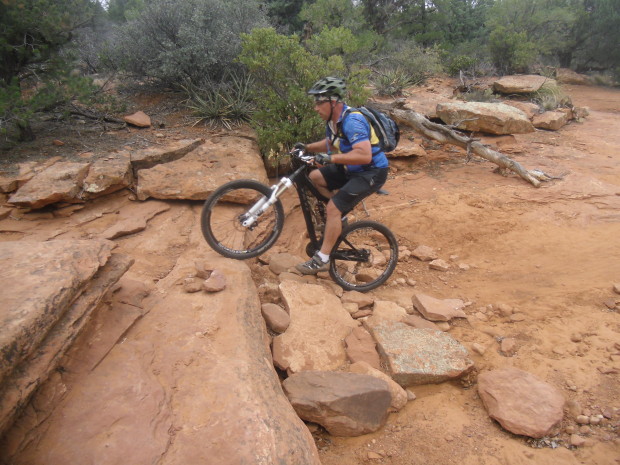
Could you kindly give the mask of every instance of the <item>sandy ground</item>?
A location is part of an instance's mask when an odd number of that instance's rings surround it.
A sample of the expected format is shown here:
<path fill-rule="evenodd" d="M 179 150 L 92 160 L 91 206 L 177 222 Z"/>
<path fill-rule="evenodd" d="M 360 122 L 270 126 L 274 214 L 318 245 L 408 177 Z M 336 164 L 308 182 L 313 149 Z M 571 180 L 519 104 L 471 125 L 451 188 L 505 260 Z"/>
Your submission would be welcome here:
<path fill-rule="evenodd" d="M 416 287 L 387 285 L 373 292 L 378 298 L 407 303 L 415 290 L 440 298 L 458 298 L 468 302 L 468 319 L 457 322 L 449 332 L 469 349 L 475 342 L 487 348 L 482 355 L 471 351 L 478 372 L 509 365 L 523 369 L 558 387 L 575 408 L 591 416 L 605 412 L 611 417 L 599 425 L 582 428 L 581 435 L 588 440 L 582 448 L 568 447 L 571 428 L 579 432 L 579 425 L 567 414 L 559 434 L 539 441 L 512 435 L 489 418 L 477 394 L 475 379 L 413 388 L 417 398 L 399 412 L 391 415 L 385 428 L 375 433 L 356 438 L 332 438 L 318 427 L 314 432 L 323 465 L 383 464 L 461 464 L 466 465 L 571 464 L 608 465 L 620 463 L 620 390 L 618 386 L 620 367 L 620 295 L 613 293 L 613 283 L 620 283 L 620 89 L 575 86 L 566 88 L 575 105 L 589 107 L 590 115 L 583 123 L 573 123 L 556 132 L 540 131 L 519 137 L 508 155 L 529 169 L 540 169 L 559 178 L 537 189 L 514 175 L 504 177 L 492 171 L 496 166 L 477 157 L 467 163 L 461 149 L 436 147 L 427 157 L 393 162 L 397 170 L 385 186 L 390 196 L 375 196 L 366 202 L 371 217 L 388 225 L 406 246 L 429 245 L 453 265 L 449 272 L 430 271 L 427 264 L 414 260 L 399 264 L 394 277 L 405 276 L 417 281 Z M 154 241 L 140 242 L 139 238 L 120 240 L 120 250 L 132 251 L 137 261 L 130 273 L 156 281 L 166 275 L 183 249 L 187 233 L 199 208 L 178 202 L 171 211 L 152 220 L 162 233 Z M 299 232 L 303 228 L 300 215 L 290 215 L 277 248 L 304 254 Z M 125 140 L 83 143 L 82 154 L 105 152 L 106 144 L 139 144 L 156 141 L 155 130 L 148 133 L 127 132 Z M 55 227 L 52 221 L 34 221 L 20 233 L 2 233 L 0 240 L 45 239 Z M 128 207 L 126 196 L 112 197 L 97 208 L 109 211 Z M 517 351 L 509 357 L 499 352 L 501 338 L 515 338 Z M 499 304 L 509 305 L 520 318 L 504 317 L 496 310 Z M 198 137 L 197 133 L 169 130 L 183 137 Z M 80 238 L 89 233 L 87 225 L 73 235 Z M 605 305 L 618 300 L 615 310 Z"/>

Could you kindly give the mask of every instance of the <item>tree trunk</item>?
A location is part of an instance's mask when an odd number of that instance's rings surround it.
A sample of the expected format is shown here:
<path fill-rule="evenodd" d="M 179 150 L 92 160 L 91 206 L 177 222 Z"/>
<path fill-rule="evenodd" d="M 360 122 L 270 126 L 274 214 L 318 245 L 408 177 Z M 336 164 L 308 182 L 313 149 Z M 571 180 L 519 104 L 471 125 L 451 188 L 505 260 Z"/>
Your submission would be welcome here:
<path fill-rule="evenodd" d="M 442 143 L 446 143 L 458 146 L 467 149 L 468 154 L 472 152 L 481 157 L 496 164 L 502 169 L 506 169 L 515 173 L 536 187 L 540 187 L 541 181 L 549 181 L 552 177 L 539 170 L 528 170 L 523 167 L 517 162 L 496 151 L 489 148 L 479 142 L 458 133 L 447 126 L 431 122 L 424 116 L 412 110 L 403 108 L 397 108 L 403 104 L 399 102 L 383 110 L 391 116 L 397 123 L 407 125 L 412 127 L 418 132 L 427 137 Z"/>

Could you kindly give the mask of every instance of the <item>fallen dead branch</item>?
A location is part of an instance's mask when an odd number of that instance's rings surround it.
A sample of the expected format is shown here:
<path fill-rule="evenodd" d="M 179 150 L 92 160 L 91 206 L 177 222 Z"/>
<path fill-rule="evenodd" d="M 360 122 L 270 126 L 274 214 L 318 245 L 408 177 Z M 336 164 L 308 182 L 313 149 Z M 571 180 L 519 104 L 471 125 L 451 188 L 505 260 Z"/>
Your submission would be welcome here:
<path fill-rule="evenodd" d="M 71 114 L 82 116 L 86 118 L 101 121 L 119 124 L 126 125 L 125 121 L 121 119 L 115 118 L 99 111 L 95 110 L 91 108 L 86 108 L 79 106 L 75 104 L 71 104 Z"/>
<path fill-rule="evenodd" d="M 398 123 L 410 126 L 422 135 L 442 143 L 446 143 L 458 146 L 466 149 L 469 157 L 472 152 L 481 157 L 498 165 L 501 170 L 508 170 L 515 173 L 536 187 L 540 186 L 541 182 L 548 181 L 553 178 L 540 170 L 527 170 L 517 162 L 496 151 L 489 148 L 475 139 L 468 137 L 458 133 L 449 127 L 434 123 L 429 120 L 424 116 L 412 110 L 404 108 L 402 102 L 398 102 L 388 108 L 381 108 L 387 113 Z"/>

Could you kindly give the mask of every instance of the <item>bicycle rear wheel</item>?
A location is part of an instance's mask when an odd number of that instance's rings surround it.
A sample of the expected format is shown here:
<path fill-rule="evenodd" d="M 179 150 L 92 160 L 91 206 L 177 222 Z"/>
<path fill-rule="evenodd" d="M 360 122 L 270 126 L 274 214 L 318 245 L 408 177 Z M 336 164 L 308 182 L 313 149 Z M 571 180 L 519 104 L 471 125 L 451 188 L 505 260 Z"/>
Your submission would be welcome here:
<path fill-rule="evenodd" d="M 374 289 L 384 283 L 392 274 L 396 266 L 398 258 L 398 244 L 393 234 L 385 225 L 372 221 L 360 221 L 351 224 L 345 228 L 334 247 L 330 256 L 330 275 L 335 282 L 346 290 L 353 290 L 364 292 Z"/>
<path fill-rule="evenodd" d="M 271 189 L 260 182 L 249 180 L 236 180 L 223 185 L 214 191 L 205 202 L 201 214 L 201 226 L 203 235 L 210 246 L 217 252 L 226 257 L 236 259 L 245 259 L 255 257 L 263 253 L 273 245 L 282 231 L 284 219 L 283 207 L 279 200 L 260 216 L 251 226 L 247 227 L 242 224 L 248 217 L 248 212 L 250 208 L 263 198 L 271 196 Z"/>

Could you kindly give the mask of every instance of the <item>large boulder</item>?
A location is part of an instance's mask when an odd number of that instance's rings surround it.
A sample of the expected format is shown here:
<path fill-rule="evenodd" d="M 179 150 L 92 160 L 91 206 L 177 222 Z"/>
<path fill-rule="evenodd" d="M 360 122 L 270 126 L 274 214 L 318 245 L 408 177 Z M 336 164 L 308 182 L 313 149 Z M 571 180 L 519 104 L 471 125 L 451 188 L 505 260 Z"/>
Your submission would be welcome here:
<path fill-rule="evenodd" d="M 305 371 L 291 376 L 283 382 L 283 388 L 293 407 L 297 413 L 302 419 L 320 424 L 331 434 L 335 436 L 358 436 L 376 431 L 384 425 L 387 419 L 392 398 L 387 381 L 365 374 L 323 371 Z"/>
<path fill-rule="evenodd" d="M 218 187 L 227 182 L 236 179 L 251 179 L 264 183 L 269 181 L 256 142 L 246 138 L 227 136 L 212 139 L 177 160 L 155 166 L 151 168 L 139 169 L 137 177 L 137 195 L 140 200 L 144 200 L 150 197 L 161 199 L 173 199 L 204 200 Z"/>
<path fill-rule="evenodd" d="M 509 367 L 481 373 L 478 377 L 478 391 L 484 405 L 491 417 L 497 421 L 506 429 L 512 433 L 536 438 L 540 438 L 550 434 L 561 421 L 563 417 L 564 398 L 559 390 L 530 373 L 513 367 Z"/>
<path fill-rule="evenodd" d="M 290 324 L 285 333 L 276 336 L 273 341 L 273 359 L 277 367 L 291 374 L 307 370 L 317 370 L 326 371 L 339 369 L 347 363 L 347 356 L 343 341 L 358 324 L 352 318 L 349 313 L 343 306 L 340 299 L 320 285 L 299 283 L 291 280 L 285 280 L 279 285 L 282 297 L 291 319 Z"/>
<path fill-rule="evenodd" d="M 455 126 L 460 129 L 470 131 L 482 132 L 501 135 L 504 134 L 514 134 L 534 132 L 534 127 L 527 116 L 521 111 L 511 106 L 500 103 L 466 102 L 449 102 L 437 104 L 437 114 L 444 123 Z"/>
<path fill-rule="evenodd" d="M 470 359 L 467 349 L 449 335 L 440 331 L 414 328 L 403 323 L 381 320 L 375 323 L 369 319 L 365 325 L 377 343 L 378 350 L 388 369 L 390 376 L 399 384 L 404 387 L 415 385 L 443 382 L 452 379 L 458 378 L 471 370 L 475 363 Z"/>
<path fill-rule="evenodd" d="M 561 111 L 548 111 L 537 115 L 532 119 L 533 124 L 536 128 L 550 130 L 558 130 L 562 127 L 567 123 L 569 118 L 567 112 Z"/>
<path fill-rule="evenodd" d="M 553 79 L 538 75 L 513 75 L 511 76 L 505 76 L 501 78 L 493 83 L 493 89 L 497 92 L 505 94 L 525 94 L 538 91 L 545 83 L 556 83 Z"/>
<path fill-rule="evenodd" d="M 592 85 L 592 80 L 588 75 L 580 74 L 570 69 L 566 68 L 557 68 L 555 74 L 556 80 L 560 83 L 564 84 L 583 85 Z"/>

